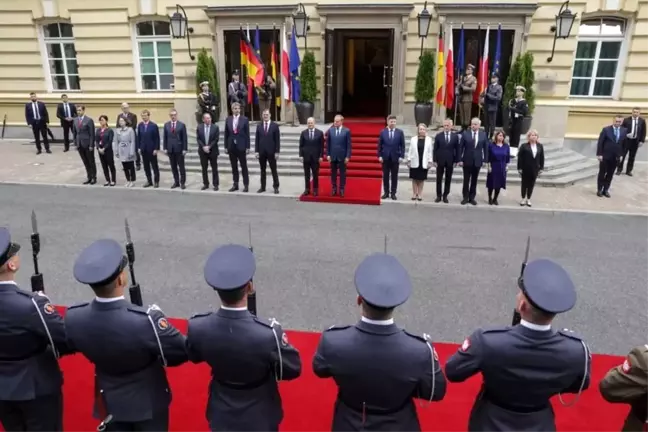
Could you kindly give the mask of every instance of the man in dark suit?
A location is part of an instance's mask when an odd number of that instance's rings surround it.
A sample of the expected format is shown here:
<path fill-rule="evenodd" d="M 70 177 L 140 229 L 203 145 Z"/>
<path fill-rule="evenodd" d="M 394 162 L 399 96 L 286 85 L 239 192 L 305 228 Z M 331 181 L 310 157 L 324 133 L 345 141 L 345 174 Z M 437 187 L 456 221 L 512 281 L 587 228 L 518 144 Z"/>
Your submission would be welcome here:
<path fill-rule="evenodd" d="M 263 193 L 266 189 L 266 168 L 269 163 L 273 179 L 273 189 L 275 194 L 279 194 L 279 179 L 277 169 L 277 162 L 280 152 L 280 133 L 279 126 L 270 119 L 270 110 L 264 110 L 262 114 L 262 121 L 257 125 L 255 137 L 255 157 L 259 160 L 260 168 L 260 180 L 261 186 L 257 193 Z"/>
<path fill-rule="evenodd" d="M 218 160 L 219 152 L 218 143 L 220 135 L 220 131 L 217 124 L 212 124 L 212 117 L 210 112 L 204 112 L 202 118 L 203 124 L 198 125 L 196 130 L 198 147 L 198 154 L 200 159 L 203 184 L 202 190 L 206 190 L 209 188 L 208 165 L 211 165 L 212 171 L 212 183 L 214 192 L 219 190 L 219 183 Z"/>
<path fill-rule="evenodd" d="M 76 107 L 77 111 L 77 116 L 74 122 L 75 140 L 78 152 L 86 170 L 87 178 L 83 184 L 96 184 L 96 164 L 94 152 L 95 140 L 95 127 L 93 119 L 85 115 L 85 106 L 80 105 Z"/>
<path fill-rule="evenodd" d="M 459 164 L 463 169 L 463 196 L 462 205 L 469 203 L 473 205 L 478 205 L 475 199 L 476 195 L 476 190 L 479 173 L 483 165 L 488 159 L 488 139 L 485 133 L 480 131 L 481 121 L 477 118 L 472 118 L 470 129 L 463 132 L 461 136 L 461 140 L 459 149 Z"/>
<path fill-rule="evenodd" d="M 67 94 L 63 94 L 61 97 L 62 102 L 58 104 L 56 114 L 57 117 L 60 121 L 61 126 L 63 130 L 64 152 L 70 151 L 69 150 L 70 141 L 69 137 L 70 133 L 74 131 L 74 119 L 76 116 L 76 108 L 75 104 L 69 102 Z"/>
<path fill-rule="evenodd" d="M 49 115 L 45 104 L 38 100 L 36 93 L 32 92 L 30 95 L 31 101 L 25 104 L 25 117 L 27 125 L 31 127 L 35 141 L 35 143 L 37 150 L 37 155 L 42 153 L 41 142 L 41 135 L 42 137 L 46 153 L 51 153 L 47 134 L 49 119 Z"/>
<path fill-rule="evenodd" d="M 327 132 L 327 161 L 330 162 L 332 190 L 332 196 L 336 196 L 338 190 L 337 179 L 339 170 L 339 191 L 340 197 L 344 197 L 344 193 L 346 181 L 346 168 L 351 156 L 351 134 L 349 129 L 343 126 L 343 118 L 340 114 L 334 117 L 334 124 Z"/>
<path fill-rule="evenodd" d="M 152 186 L 159 188 L 160 175 L 157 155 L 160 148 L 160 138 L 158 125 L 150 120 L 150 112 L 144 109 L 141 114 L 142 121 L 137 127 L 136 136 L 137 144 L 137 148 L 143 162 L 147 183 L 142 187 L 147 188 Z"/>
<path fill-rule="evenodd" d="M 390 196 L 392 200 L 397 200 L 396 195 L 398 183 L 398 176 L 399 166 L 404 157 L 405 147 L 405 136 L 401 129 L 396 128 L 396 116 L 390 114 L 387 119 L 387 128 L 381 131 L 378 141 L 378 157 L 379 161 L 382 165 L 383 175 L 383 185 L 384 193 L 381 199 L 386 199 Z"/>
<path fill-rule="evenodd" d="M 617 168 L 617 175 L 623 171 L 623 167 L 625 160 L 627 154 L 628 156 L 628 161 L 626 169 L 626 175 L 631 176 L 634 165 L 636 154 L 640 146 L 644 143 L 646 136 L 646 122 L 640 115 L 640 108 L 636 107 L 632 111 L 632 115 L 623 121 L 622 126 L 627 132 L 627 136 L 625 143 L 623 156 Z"/>
<path fill-rule="evenodd" d="M 130 108 L 128 103 L 124 102 L 121 106 L 122 112 L 117 116 L 115 129 L 119 129 L 119 119 L 123 117 L 126 121 L 126 125 L 132 128 L 136 135 L 138 127 L 137 117 L 134 113 L 130 112 Z M 136 169 L 139 171 L 141 168 L 141 160 L 139 152 L 136 152 Z"/>
<path fill-rule="evenodd" d="M 449 202 L 447 197 L 450 192 L 453 170 L 459 160 L 460 146 L 460 136 L 454 133 L 452 129 L 454 122 L 450 119 L 445 119 L 443 123 L 443 131 L 436 134 L 433 149 L 433 163 L 436 170 L 436 197 L 435 202 L 438 203 L 443 199 L 444 204 Z"/>
<path fill-rule="evenodd" d="M 224 142 L 225 153 L 228 154 L 232 169 L 233 185 L 228 192 L 233 192 L 239 190 L 239 175 L 238 164 L 240 163 L 244 187 L 242 192 L 249 192 L 249 179 L 247 163 L 247 155 L 250 150 L 250 144 L 249 123 L 248 118 L 241 114 L 241 106 L 237 101 L 231 105 L 232 115 L 226 119 L 224 138 Z"/>
<path fill-rule="evenodd" d="M 185 124 L 177 119 L 178 115 L 176 109 L 170 110 L 170 121 L 165 123 L 163 131 L 163 152 L 168 155 L 171 166 L 174 182 L 170 189 L 174 189 L 180 187 L 183 191 L 186 187 L 185 156 L 188 150 L 187 131 Z"/>
<path fill-rule="evenodd" d="M 597 145 L 597 158 L 599 161 L 599 169 L 597 181 L 597 196 L 600 197 L 604 196 L 610 198 L 609 189 L 616 169 L 623 154 L 624 144 L 627 134 L 627 130 L 622 127 L 623 119 L 622 115 L 617 115 L 614 119 L 614 123 L 610 126 L 604 127 L 600 134 Z"/>
<path fill-rule="evenodd" d="M 312 172 L 313 185 L 312 192 L 313 196 L 318 196 L 319 180 L 319 168 L 323 158 L 324 146 L 324 136 L 323 132 L 315 127 L 315 119 L 312 117 L 307 119 L 307 128 L 300 134 L 299 149 L 299 156 L 300 160 L 303 164 L 305 185 L 303 196 L 309 195 L 310 191 L 311 174 Z"/>

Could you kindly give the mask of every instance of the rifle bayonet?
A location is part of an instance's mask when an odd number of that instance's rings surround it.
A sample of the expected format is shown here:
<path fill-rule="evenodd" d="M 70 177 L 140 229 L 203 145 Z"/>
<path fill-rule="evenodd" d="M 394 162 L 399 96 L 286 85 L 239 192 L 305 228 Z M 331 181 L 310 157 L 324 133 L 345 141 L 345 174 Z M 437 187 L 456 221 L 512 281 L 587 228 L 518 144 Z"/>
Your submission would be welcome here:
<path fill-rule="evenodd" d="M 143 306 L 143 302 L 142 298 L 141 289 L 139 285 L 136 280 L 134 268 L 135 256 L 134 246 L 132 241 L 130 229 L 129 224 L 127 219 L 125 219 L 125 233 L 127 242 L 126 245 L 126 252 L 130 273 L 131 286 L 129 287 L 129 291 L 131 303 L 139 306 Z"/>
<path fill-rule="evenodd" d="M 32 210 L 31 217 L 32 230 L 31 239 L 32 253 L 34 268 L 34 273 L 31 277 L 31 286 L 32 292 L 44 292 L 44 284 L 43 275 L 39 271 L 38 256 L 40 252 L 40 235 L 38 231 L 38 225 L 36 215 L 34 210 Z"/>
<path fill-rule="evenodd" d="M 525 269 L 529 258 L 531 238 L 532 237 L 528 236 L 526 246 L 525 254 L 523 262 L 521 266 L 521 270 L 520 275 L 518 279 L 518 284 L 520 289 L 523 289 L 523 278 Z M 512 325 L 514 326 L 520 323 L 521 319 L 520 313 L 515 309 L 514 309 L 512 321 Z"/>
<path fill-rule="evenodd" d="M 252 292 L 248 296 L 248 311 L 253 315 L 257 316 L 257 306 L 256 291 L 253 280 L 249 282 L 252 284 Z M 251 222 L 248 225 L 248 234 L 249 248 L 252 253 L 254 251 L 252 243 L 252 237 Z"/>

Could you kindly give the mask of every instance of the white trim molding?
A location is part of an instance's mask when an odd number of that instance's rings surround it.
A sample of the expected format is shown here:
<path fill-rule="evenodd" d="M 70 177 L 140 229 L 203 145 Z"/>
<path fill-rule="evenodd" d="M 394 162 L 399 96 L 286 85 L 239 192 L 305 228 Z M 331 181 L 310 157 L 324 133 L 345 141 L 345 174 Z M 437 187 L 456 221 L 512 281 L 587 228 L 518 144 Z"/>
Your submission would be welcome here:
<path fill-rule="evenodd" d="M 147 22 L 169 22 L 162 19 L 155 19 L 158 17 L 146 17 L 142 16 L 137 19 L 132 21 L 130 26 L 133 58 L 133 64 L 135 79 L 135 84 L 137 93 L 165 93 L 174 92 L 175 82 L 175 77 L 173 69 L 171 74 L 163 73 L 158 70 L 159 66 L 157 51 L 157 44 L 160 42 L 168 42 L 171 47 L 172 35 L 139 36 L 137 31 L 138 25 Z M 157 84 L 157 89 L 145 89 L 143 85 L 143 77 L 141 65 L 140 50 L 140 42 L 152 42 L 154 47 L 154 58 L 156 70 Z M 174 77 L 174 82 L 170 89 L 160 89 L 160 75 L 170 75 Z M 171 50 L 171 56 L 172 68 L 175 68 L 173 64 L 173 53 Z"/>
<path fill-rule="evenodd" d="M 74 61 L 76 62 L 77 74 L 70 74 L 68 71 L 68 59 L 65 53 L 64 45 L 72 45 L 74 50 L 75 42 L 74 37 L 64 37 L 62 36 L 49 38 L 45 36 L 45 26 L 55 24 L 59 26 L 59 31 L 61 24 L 69 25 L 73 30 L 73 25 L 64 20 L 48 21 L 42 22 L 36 22 L 36 29 L 39 46 L 41 53 L 41 57 L 46 86 L 48 93 L 65 93 L 78 92 L 82 91 L 78 62 L 75 49 Z M 56 60 L 62 61 L 66 85 L 66 89 L 60 89 L 54 88 L 54 83 L 52 77 L 54 74 L 50 65 L 50 59 L 48 47 L 51 43 L 59 45 L 61 52 L 61 58 Z M 70 76 L 76 76 L 79 82 L 79 89 L 70 88 Z"/>

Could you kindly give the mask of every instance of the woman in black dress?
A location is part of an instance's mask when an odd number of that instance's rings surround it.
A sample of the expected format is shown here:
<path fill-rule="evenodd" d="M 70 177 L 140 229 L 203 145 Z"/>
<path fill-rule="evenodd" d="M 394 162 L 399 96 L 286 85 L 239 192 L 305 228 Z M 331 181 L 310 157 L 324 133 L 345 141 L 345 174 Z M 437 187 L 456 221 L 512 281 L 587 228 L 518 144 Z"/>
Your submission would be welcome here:
<path fill-rule="evenodd" d="M 95 135 L 96 146 L 98 151 L 101 164 L 106 181 L 105 186 L 115 186 L 116 182 L 116 170 L 114 160 L 113 144 L 114 134 L 113 130 L 107 126 L 108 118 L 106 115 L 101 115 L 99 118 L 100 127 L 96 130 Z"/>
<path fill-rule="evenodd" d="M 412 179 L 412 186 L 413 192 L 412 201 L 422 201 L 422 196 L 424 183 L 427 178 L 429 168 L 432 163 L 432 141 L 431 137 L 427 136 L 427 128 L 425 124 L 419 124 L 417 136 L 412 137 L 410 143 L 407 158 L 407 164 L 410 169 L 409 177 Z"/>

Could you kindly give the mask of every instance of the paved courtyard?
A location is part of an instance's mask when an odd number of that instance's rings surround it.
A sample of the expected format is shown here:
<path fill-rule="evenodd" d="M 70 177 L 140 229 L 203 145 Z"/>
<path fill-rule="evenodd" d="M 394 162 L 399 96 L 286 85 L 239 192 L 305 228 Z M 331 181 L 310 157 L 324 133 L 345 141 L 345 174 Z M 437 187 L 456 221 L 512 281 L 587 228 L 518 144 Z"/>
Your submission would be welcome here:
<path fill-rule="evenodd" d="M 611 190 L 612 199 L 598 198 L 595 194 L 595 179 L 565 188 L 557 188 L 536 187 L 533 198 L 533 210 L 559 210 L 613 212 L 648 215 L 648 164 L 637 163 L 633 177 L 615 176 Z M 0 183 L 13 183 L 50 184 L 80 186 L 85 179 L 85 172 L 78 154 L 74 149 L 64 154 L 61 146 L 53 146 L 53 154 L 35 155 L 34 145 L 25 145 L 25 141 L 0 141 L 2 160 L 0 167 Z M 410 201 L 411 193 L 411 182 L 402 180 L 399 184 L 399 200 L 395 203 L 387 200 L 386 204 L 449 206 L 431 203 L 435 196 L 435 184 L 433 180 L 426 183 L 425 202 L 415 204 Z M 186 193 L 223 194 L 231 187 L 231 175 L 222 174 L 220 192 L 207 191 L 201 192 L 202 181 L 199 173 L 188 173 Z M 303 190 L 303 179 L 299 177 L 281 177 L 281 197 L 298 197 Z M 514 185 L 501 194 L 499 208 L 515 208 L 521 211 L 531 211 L 519 208 L 519 187 Z M 158 193 L 168 190 L 172 182 L 171 172 L 161 172 L 161 189 L 150 193 Z M 461 186 L 453 183 L 450 197 L 452 205 L 456 206 L 461 199 Z M 478 199 L 481 206 L 487 206 L 487 196 L 484 186 L 478 186 Z M 258 176 L 251 176 L 250 194 L 255 194 L 259 186 Z M 86 187 L 101 188 L 104 181 L 100 166 L 98 166 L 98 185 Z M 124 176 L 117 162 L 118 187 L 124 184 Z M 144 172 L 139 170 L 137 185 L 141 186 L 145 181 Z M 219 161 L 222 165 L 230 162 L 222 154 Z M 275 197 L 271 193 L 267 192 L 266 197 Z M 172 193 L 181 193 L 178 189 Z"/>

